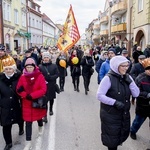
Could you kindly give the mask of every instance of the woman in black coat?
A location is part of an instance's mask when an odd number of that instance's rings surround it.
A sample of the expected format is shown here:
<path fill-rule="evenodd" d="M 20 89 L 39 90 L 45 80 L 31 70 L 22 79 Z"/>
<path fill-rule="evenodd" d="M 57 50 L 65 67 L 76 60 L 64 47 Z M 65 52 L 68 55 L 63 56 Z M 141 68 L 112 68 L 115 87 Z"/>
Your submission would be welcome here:
<path fill-rule="evenodd" d="M 91 67 L 94 66 L 94 62 L 92 57 L 91 56 L 88 49 L 87 51 L 86 49 L 84 57 L 81 59 L 81 63 L 80 63 L 82 66 L 82 74 L 84 83 L 85 93 L 87 95 L 89 90 L 89 86 L 91 77 L 94 71 L 95 70 Z"/>
<path fill-rule="evenodd" d="M 56 80 L 58 77 L 58 69 L 56 64 L 52 64 L 51 60 L 51 56 L 49 52 L 43 52 L 42 55 L 42 64 L 39 65 L 39 68 L 40 70 L 43 74 L 47 83 L 47 90 L 46 95 L 48 99 L 49 103 L 50 101 L 49 115 L 53 115 L 53 108 L 54 100 L 56 97 Z"/>
<path fill-rule="evenodd" d="M 74 86 L 74 91 L 80 92 L 79 91 L 79 85 L 81 73 L 80 61 L 81 61 L 80 57 L 78 55 L 77 50 L 74 49 L 71 54 L 70 58 L 69 59 L 70 70 L 72 79 L 72 82 Z M 76 57 L 78 61 L 77 62 L 73 62 L 74 57 L 75 59 Z"/>
<path fill-rule="evenodd" d="M 0 74 L 0 123 L 3 128 L 3 136 L 6 143 L 4 150 L 9 150 L 12 146 L 12 135 L 11 133 L 12 125 L 16 123 L 19 124 L 19 135 L 22 135 L 24 132 L 23 127 L 23 123 L 21 109 L 20 99 L 16 92 L 16 86 L 19 78 L 21 74 L 20 72 L 16 71 L 16 66 L 12 61 L 10 57 L 8 61 L 7 59 L 7 62 L 4 62 L 4 72 Z"/>
<path fill-rule="evenodd" d="M 56 60 L 56 64 L 58 68 L 59 72 L 59 81 L 60 91 L 64 91 L 65 79 L 65 78 L 67 75 L 67 68 L 68 64 L 67 57 L 66 52 L 65 54 L 62 50 Z M 62 60 L 62 65 L 61 63 Z"/>

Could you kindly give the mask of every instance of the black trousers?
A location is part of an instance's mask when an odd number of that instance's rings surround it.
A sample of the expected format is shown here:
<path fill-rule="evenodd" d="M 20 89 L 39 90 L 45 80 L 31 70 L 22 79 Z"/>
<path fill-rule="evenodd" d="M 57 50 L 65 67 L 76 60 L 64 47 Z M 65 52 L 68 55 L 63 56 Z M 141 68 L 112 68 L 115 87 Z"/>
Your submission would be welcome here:
<path fill-rule="evenodd" d="M 111 148 L 108 147 L 108 150 L 117 150 L 117 147 Z"/>
<path fill-rule="evenodd" d="M 88 90 L 89 88 L 90 80 L 91 76 L 83 76 L 84 86 L 85 90 Z"/>
<path fill-rule="evenodd" d="M 11 131 L 12 127 L 12 124 L 4 126 L 3 125 L 3 130 L 2 128 L 3 132 L 3 136 L 6 143 L 7 144 L 13 143 L 12 142 L 12 135 Z M 18 122 L 19 127 L 19 131 L 22 131 L 24 127 L 24 124 L 23 119 L 22 122 L 21 120 L 19 124 Z"/>
<path fill-rule="evenodd" d="M 59 81 L 60 89 L 63 89 L 64 87 L 65 81 L 65 77 L 59 77 Z"/>
<path fill-rule="evenodd" d="M 27 141 L 31 141 L 32 133 L 32 123 L 34 122 L 26 122 L 26 139 Z M 39 127 L 42 127 L 43 126 L 43 122 L 42 119 L 37 121 Z"/>
<path fill-rule="evenodd" d="M 49 111 L 52 111 L 53 109 L 54 99 L 52 99 L 48 102 L 50 103 Z"/>
<path fill-rule="evenodd" d="M 7 144 L 13 143 L 12 142 L 12 133 L 11 135 L 12 124 L 10 125 L 3 126 L 3 136 L 6 143 Z"/>
<path fill-rule="evenodd" d="M 79 88 L 80 76 L 72 76 L 72 80 L 74 87 L 75 88 Z"/>

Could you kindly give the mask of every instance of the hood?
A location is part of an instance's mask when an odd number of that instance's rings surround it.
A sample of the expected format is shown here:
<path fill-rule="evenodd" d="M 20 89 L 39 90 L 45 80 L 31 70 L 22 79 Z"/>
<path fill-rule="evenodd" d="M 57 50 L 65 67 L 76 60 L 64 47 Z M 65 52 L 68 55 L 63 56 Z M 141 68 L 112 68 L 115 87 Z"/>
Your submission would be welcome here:
<path fill-rule="evenodd" d="M 114 71 L 115 73 L 120 74 L 118 70 L 119 65 L 126 62 L 130 62 L 129 61 L 126 57 L 122 56 L 114 56 L 110 61 L 110 69 Z"/>

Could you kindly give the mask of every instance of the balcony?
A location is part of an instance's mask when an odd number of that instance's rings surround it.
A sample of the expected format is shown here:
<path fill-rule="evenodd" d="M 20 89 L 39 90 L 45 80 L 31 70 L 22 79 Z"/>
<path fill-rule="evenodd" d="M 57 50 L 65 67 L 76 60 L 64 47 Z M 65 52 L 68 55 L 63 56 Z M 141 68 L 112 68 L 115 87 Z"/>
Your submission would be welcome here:
<path fill-rule="evenodd" d="M 113 5 L 111 9 L 111 15 L 117 15 L 125 13 L 127 10 L 127 4 L 126 0 L 119 2 Z"/>
<path fill-rule="evenodd" d="M 108 35 L 108 30 L 104 30 L 100 31 L 100 36 L 103 36 Z"/>
<path fill-rule="evenodd" d="M 115 25 L 111 27 L 111 33 L 120 32 L 125 32 L 126 30 L 126 23 L 120 23 L 122 24 Z"/>
<path fill-rule="evenodd" d="M 105 16 L 100 19 L 100 24 L 104 23 L 102 24 L 107 23 L 108 23 L 108 16 Z"/>
<path fill-rule="evenodd" d="M 93 24 L 93 30 L 99 30 L 100 29 L 100 25 L 99 24 L 95 24 L 94 26 Z"/>
<path fill-rule="evenodd" d="M 100 39 L 100 35 L 96 35 L 96 34 L 92 36 L 92 40 L 99 40 Z"/>

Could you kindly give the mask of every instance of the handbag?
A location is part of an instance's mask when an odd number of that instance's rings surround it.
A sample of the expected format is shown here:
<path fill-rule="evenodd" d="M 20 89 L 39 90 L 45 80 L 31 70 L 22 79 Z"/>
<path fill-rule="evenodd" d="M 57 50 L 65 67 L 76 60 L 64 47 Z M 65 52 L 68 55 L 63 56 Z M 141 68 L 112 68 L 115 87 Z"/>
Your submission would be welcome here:
<path fill-rule="evenodd" d="M 92 68 L 90 68 L 90 74 L 92 75 L 94 73 L 94 69 Z"/>
<path fill-rule="evenodd" d="M 46 108 L 47 106 L 47 97 L 45 95 L 37 99 L 32 102 L 32 107 L 35 108 Z"/>
<path fill-rule="evenodd" d="M 60 89 L 57 83 L 55 85 L 55 91 L 59 94 L 60 93 Z"/>

